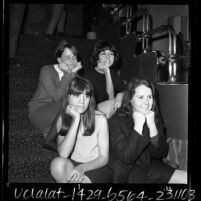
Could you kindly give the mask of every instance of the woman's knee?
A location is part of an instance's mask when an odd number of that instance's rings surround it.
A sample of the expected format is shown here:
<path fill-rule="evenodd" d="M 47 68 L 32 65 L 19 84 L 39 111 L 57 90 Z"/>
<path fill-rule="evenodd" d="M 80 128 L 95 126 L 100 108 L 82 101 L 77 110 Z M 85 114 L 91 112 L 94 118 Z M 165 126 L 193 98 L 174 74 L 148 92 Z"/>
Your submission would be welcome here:
<path fill-rule="evenodd" d="M 56 182 L 61 183 L 66 183 L 68 179 L 69 175 L 69 173 L 73 168 L 73 166 L 71 162 L 70 161 L 70 160 L 59 157 L 54 158 L 51 162 L 50 166 L 50 170 L 51 174 L 56 181 Z"/>

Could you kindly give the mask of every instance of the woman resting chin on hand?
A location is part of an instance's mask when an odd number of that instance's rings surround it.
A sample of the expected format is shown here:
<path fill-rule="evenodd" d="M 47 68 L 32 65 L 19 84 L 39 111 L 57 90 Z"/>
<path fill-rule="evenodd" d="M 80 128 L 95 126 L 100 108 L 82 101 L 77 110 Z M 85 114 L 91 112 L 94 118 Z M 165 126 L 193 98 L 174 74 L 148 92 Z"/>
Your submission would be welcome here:
<path fill-rule="evenodd" d="M 107 120 L 103 114 L 95 110 L 95 102 L 92 85 L 88 80 L 80 77 L 76 77 L 71 82 L 68 89 L 67 100 L 65 105 L 57 121 L 57 129 L 58 133 L 57 144 L 57 149 L 59 156 L 52 160 L 50 168 L 51 174 L 56 181 L 60 183 L 106 183 L 110 182 L 111 170 L 107 166 L 109 155 L 109 138 Z"/>
<path fill-rule="evenodd" d="M 119 55 L 114 45 L 109 43 L 108 42 L 103 40 L 99 40 L 95 45 L 92 54 L 92 58 L 94 69 L 89 72 L 88 72 L 83 76 L 86 78 L 92 83 L 94 89 L 97 106 L 98 110 L 99 110 L 105 114 L 108 119 L 115 113 L 116 109 L 120 107 L 121 105 L 125 84 L 123 80 L 118 74 L 116 70 L 114 69 L 117 65 L 119 60 Z"/>
<path fill-rule="evenodd" d="M 113 155 L 114 160 L 110 162 L 111 166 L 114 170 L 114 174 L 113 179 L 114 183 L 178 183 L 187 184 L 187 172 L 182 170 L 175 169 L 164 163 L 162 159 L 167 156 L 169 147 L 165 137 L 164 128 L 162 118 L 159 114 L 159 111 L 156 102 L 154 85 L 150 82 L 148 80 L 132 79 L 129 83 L 124 93 L 122 105 L 117 111 L 109 120 L 111 150 L 111 155 Z"/>

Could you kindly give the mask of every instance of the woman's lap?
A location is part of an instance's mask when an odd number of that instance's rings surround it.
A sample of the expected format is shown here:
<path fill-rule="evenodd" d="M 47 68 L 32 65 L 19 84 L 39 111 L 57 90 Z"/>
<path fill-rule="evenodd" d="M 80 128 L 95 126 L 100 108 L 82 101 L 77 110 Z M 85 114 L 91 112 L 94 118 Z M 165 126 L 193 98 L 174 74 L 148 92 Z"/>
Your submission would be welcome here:
<path fill-rule="evenodd" d="M 145 168 L 143 170 L 143 167 L 139 166 L 136 165 L 133 169 L 129 174 L 128 181 L 128 183 L 161 183 L 167 184 L 172 176 L 175 170 L 175 169 L 164 163 L 160 161 L 152 161 L 150 165 L 149 169 Z"/>
<path fill-rule="evenodd" d="M 164 163 L 160 161 L 153 161 L 151 164 L 151 165 L 147 174 L 146 181 L 146 183 L 165 183 L 167 184 L 172 176 L 175 170 L 175 169 L 170 166 L 169 165 Z"/>

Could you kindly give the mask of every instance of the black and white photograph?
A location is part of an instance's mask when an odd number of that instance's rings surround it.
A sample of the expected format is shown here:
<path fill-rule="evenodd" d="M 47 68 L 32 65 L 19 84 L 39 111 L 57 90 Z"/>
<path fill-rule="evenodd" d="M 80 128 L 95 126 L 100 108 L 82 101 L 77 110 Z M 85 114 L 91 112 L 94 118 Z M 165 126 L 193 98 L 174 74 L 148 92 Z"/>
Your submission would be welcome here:
<path fill-rule="evenodd" d="M 196 137 L 199 131 L 195 132 L 194 111 L 196 107 L 193 103 L 193 89 L 195 81 L 193 73 L 197 67 L 193 59 L 192 43 L 195 42 L 194 11 L 195 5 L 190 3 L 145 4 L 133 1 L 133 2 L 113 4 L 95 3 L 60 3 L 55 4 L 41 3 L 25 3 L 3 2 L 3 36 L 4 40 L 3 79 L 3 104 L 2 143 L 4 200 L 93 200 L 101 199 L 110 201 L 117 200 L 199 200 L 199 195 L 200 184 L 196 184 L 194 175 Z"/>

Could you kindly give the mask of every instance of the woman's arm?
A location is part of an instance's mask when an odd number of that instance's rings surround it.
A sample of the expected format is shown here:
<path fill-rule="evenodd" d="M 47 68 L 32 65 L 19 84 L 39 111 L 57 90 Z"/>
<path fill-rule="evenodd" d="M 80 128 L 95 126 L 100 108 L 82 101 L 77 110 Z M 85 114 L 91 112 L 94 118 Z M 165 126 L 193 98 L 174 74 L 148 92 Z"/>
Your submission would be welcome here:
<path fill-rule="evenodd" d="M 98 132 L 98 142 L 99 156 L 94 160 L 93 161 L 81 164 L 80 166 L 82 166 L 85 171 L 85 172 L 91 170 L 97 169 L 102 167 L 106 165 L 108 163 L 109 155 L 109 135 L 107 119 L 102 115 L 97 115 L 96 118 L 96 123 L 95 125 L 99 127 L 94 129 Z"/>
<path fill-rule="evenodd" d="M 158 120 L 156 124 L 157 131 L 157 135 L 155 136 L 150 137 L 152 143 L 150 145 L 148 150 L 149 150 L 150 155 L 152 158 L 161 159 L 165 158 L 167 156 L 169 149 L 169 147 L 165 137 L 165 129 L 163 123 L 162 124 L 161 120 Z"/>
<path fill-rule="evenodd" d="M 66 91 L 71 80 L 76 75 L 75 73 L 71 73 L 65 72 L 62 78 L 61 77 L 61 81 L 57 84 L 55 77 L 54 72 L 49 66 L 44 66 L 41 70 L 39 80 L 43 86 L 48 95 L 52 98 L 53 101 L 59 101 L 63 96 Z M 56 71 L 55 73 L 57 73 Z"/>
<path fill-rule="evenodd" d="M 58 137 L 57 144 L 57 150 L 59 154 L 59 156 L 64 158 L 68 158 L 70 154 L 71 153 L 74 146 L 76 137 L 78 130 L 80 122 L 80 116 L 76 116 L 78 117 L 72 119 L 71 125 L 65 137 L 59 135 Z M 59 119 L 58 120 L 59 122 Z"/>
<path fill-rule="evenodd" d="M 111 119 L 109 119 L 110 139 L 111 146 L 112 150 L 111 149 L 112 152 L 115 156 L 117 158 L 125 163 L 130 164 L 134 163 L 136 160 L 141 154 L 149 143 L 149 141 L 147 140 L 139 133 L 132 128 L 130 128 L 124 117 L 119 117 L 119 119 L 116 113 Z"/>
<path fill-rule="evenodd" d="M 114 99 L 114 89 L 112 80 L 110 70 L 109 68 L 106 68 L 104 72 L 105 73 L 106 83 L 106 90 L 108 94 L 109 99 Z"/>

